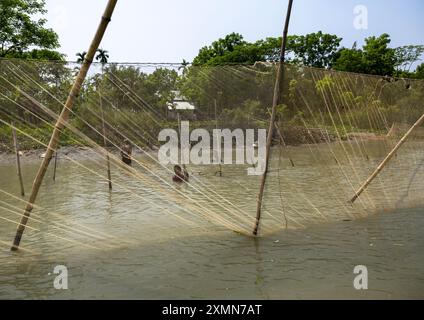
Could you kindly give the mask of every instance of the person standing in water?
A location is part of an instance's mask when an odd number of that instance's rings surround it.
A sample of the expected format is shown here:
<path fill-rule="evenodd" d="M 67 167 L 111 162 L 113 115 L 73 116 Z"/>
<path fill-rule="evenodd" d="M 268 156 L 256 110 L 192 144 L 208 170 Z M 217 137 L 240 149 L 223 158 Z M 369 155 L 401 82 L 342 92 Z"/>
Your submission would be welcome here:
<path fill-rule="evenodd" d="M 175 165 L 174 167 L 174 171 L 175 175 L 173 177 L 173 181 L 179 183 L 188 182 L 189 180 L 189 174 L 185 168 L 184 167 L 184 171 L 179 165 Z"/>
<path fill-rule="evenodd" d="M 132 166 L 132 146 L 129 140 L 126 139 L 124 142 L 123 146 L 121 148 L 121 158 L 124 163 L 130 166 Z"/>

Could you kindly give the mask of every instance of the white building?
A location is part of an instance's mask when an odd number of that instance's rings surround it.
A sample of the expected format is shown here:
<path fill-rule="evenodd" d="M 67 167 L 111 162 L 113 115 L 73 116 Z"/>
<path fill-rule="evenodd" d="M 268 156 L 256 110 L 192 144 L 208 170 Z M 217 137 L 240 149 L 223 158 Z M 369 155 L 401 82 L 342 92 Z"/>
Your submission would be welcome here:
<path fill-rule="evenodd" d="M 177 91 L 172 92 L 175 96 L 175 97 L 173 101 L 167 105 L 168 111 L 168 118 L 174 119 L 178 119 L 178 114 L 180 115 L 181 119 L 191 120 L 195 120 L 196 116 L 195 113 L 196 107 L 192 104 Z"/>

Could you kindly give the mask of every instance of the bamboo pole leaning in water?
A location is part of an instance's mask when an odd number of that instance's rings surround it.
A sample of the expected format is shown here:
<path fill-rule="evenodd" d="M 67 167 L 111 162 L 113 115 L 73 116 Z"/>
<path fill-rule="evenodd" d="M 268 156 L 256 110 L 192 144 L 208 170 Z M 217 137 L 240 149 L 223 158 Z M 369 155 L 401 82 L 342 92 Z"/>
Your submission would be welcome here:
<path fill-rule="evenodd" d="M 18 144 L 16 130 L 13 125 L 13 122 L 11 126 L 15 153 L 16 154 L 17 174 L 19 178 L 21 195 L 22 196 L 24 197 L 25 195 L 23 180 L 21 167 L 20 158 L 20 152 Z"/>
<path fill-rule="evenodd" d="M 292 8 L 293 0 L 289 0 L 285 24 L 283 33 L 281 50 L 280 53 L 280 57 L 277 71 L 277 75 L 274 88 L 274 92 L 271 117 L 270 122 L 268 133 L 266 149 L 266 157 L 265 170 L 261 180 L 260 190 L 258 195 L 257 208 L 256 221 L 253 233 L 254 237 L 258 235 L 259 228 L 262 211 L 262 204 L 265 187 L 269 166 L 269 158 L 271 146 L 273 138 L 274 129 L 274 125 L 276 117 L 276 109 L 280 102 L 281 90 L 283 80 L 284 72 L 284 68 L 285 56 L 287 41 L 287 36 L 289 27 Z"/>
<path fill-rule="evenodd" d="M 112 189 L 111 170 L 109 153 L 107 150 L 107 142 L 105 124 L 104 115 L 102 99 L 101 93 L 99 92 L 99 100 L 101 114 L 102 124 L 102 129 L 103 137 L 104 147 L 107 152 L 106 154 L 107 168 L 107 172 L 108 180 L 109 190 L 113 190 Z"/>
<path fill-rule="evenodd" d="M 391 159 L 395 156 L 397 152 L 410 136 L 417 127 L 421 126 L 424 122 L 424 113 L 417 121 L 408 131 L 397 144 L 372 174 L 364 183 L 358 190 L 349 202 L 353 204 L 379 174 L 384 168 Z"/>
<path fill-rule="evenodd" d="M 70 92 L 68 96 L 67 100 L 54 128 L 46 153 L 46 155 L 42 162 L 35 179 L 33 183 L 32 191 L 19 225 L 17 229 L 13 244 L 11 248 L 12 251 L 18 251 L 22 236 L 24 232 L 44 177 L 53 154 L 56 150 L 58 145 L 61 130 L 64 129 L 69 118 L 70 113 L 75 101 L 79 94 L 83 83 L 86 77 L 98 48 L 107 28 L 118 0 L 108 0 L 108 2 L 100 23 L 84 60 Z"/>

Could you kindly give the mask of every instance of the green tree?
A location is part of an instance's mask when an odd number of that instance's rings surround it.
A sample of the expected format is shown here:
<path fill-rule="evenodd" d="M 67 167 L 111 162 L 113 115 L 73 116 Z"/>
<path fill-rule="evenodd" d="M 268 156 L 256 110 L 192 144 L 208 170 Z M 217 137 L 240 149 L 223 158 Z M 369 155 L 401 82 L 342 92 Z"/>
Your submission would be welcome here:
<path fill-rule="evenodd" d="M 232 33 L 221 39 L 219 39 L 208 46 L 201 48 L 198 55 L 193 61 L 193 65 L 218 65 L 231 63 L 236 64 L 253 64 L 259 61 L 275 62 L 279 61 L 282 39 L 281 37 L 275 38 L 271 37 L 251 43 L 245 41 L 242 35 L 236 33 Z M 325 68 L 331 67 L 339 49 L 340 42 L 342 39 L 330 34 L 325 34 L 320 31 L 303 36 L 289 36 L 287 48 L 287 57 L 289 61 L 307 66 Z"/>
<path fill-rule="evenodd" d="M 208 62 L 208 65 L 213 65 L 234 64 L 248 64 L 252 65 L 258 61 L 265 61 L 262 53 L 261 48 L 254 44 L 244 43 L 244 44 L 236 46 L 230 51 L 225 52 L 225 54 L 216 57 Z"/>
<path fill-rule="evenodd" d="M 206 46 L 200 49 L 198 54 L 193 61 L 193 65 L 217 64 L 216 59 L 223 60 L 222 57 L 234 51 L 238 46 L 247 44 L 244 40 L 242 35 L 237 33 L 232 33 L 223 38 L 221 38 L 213 42 L 210 46 Z"/>
<path fill-rule="evenodd" d="M 263 59 L 260 61 L 278 62 L 280 58 L 281 49 L 282 41 L 282 37 L 275 38 L 271 37 L 269 37 L 264 40 L 260 40 L 256 42 L 256 45 L 261 48 L 261 52 Z"/>
<path fill-rule="evenodd" d="M 294 56 L 292 60 L 294 62 L 300 63 L 306 66 L 321 68 L 327 68 L 331 67 L 337 55 L 342 38 L 340 38 L 335 35 L 325 34 L 320 31 L 320 32 L 308 34 L 304 36 L 290 36 L 288 39 L 288 52 L 292 52 Z"/>
<path fill-rule="evenodd" d="M 414 74 L 414 78 L 420 79 L 424 79 L 424 63 L 420 65 L 419 65 L 416 70 Z"/>
<path fill-rule="evenodd" d="M 79 53 L 76 54 L 77 58 L 77 63 L 83 63 L 85 59 L 85 57 L 87 53 L 88 52 L 83 51 L 85 52 Z"/>
<path fill-rule="evenodd" d="M 365 66 L 363 60 L 363 51 L 354 48 L 350 49 L 344 48 L 340 50 L 337 60 L 334 62 L 333 69 L 340 71 L 360 73 L 365 73 L 366 71 Z"/>
<path fill-rule="evenodd" d="M 395 66 L 398 72 L 410 72 L 413 65 L 419 61 L 424 53 L 424 45 L 409 45 L 405 46 L 399 47 L 395 49 L 395 57 L 396 61 Z"/>
<path fill-rule="evenodd" d="M 103 65 L 107 64 L 108 62 L 109 56 L 108 51 L 100 48 L 97 50 L 97 54 L 95 58 L 95 59 Z M 85 59 L 85 55 L 84 53 L 84 57 Z"/>
<path fill-rule="evenodd" d="M 340 43 L 342 39 L 337 37 L 336 35 L 326 34 L 320 31 L 316 33 L 312 33 L 302 36 L 292 35 L 288 37 L 286 52 L 286 60 L 290 62 L 306 66 L 322 68 L 327 68 L 331 67 L 338 54 Z M 255 43 L 255 46 L 258 47 L 261 55 L 261 59 L 257 61 L 261 61 L 277 62 L 280 58 L 280 53 L 282 42 L 282 37 L 275 38 L 269 37 L 264 40 L 260 40 Z"/>
<path fill-rule="evenodd" d="M 365 39 L 365 44 L 362 49 L 358 49 L 354 48 L 350 49 L 345 48 L 341 49 L 333 66 L 335 70 L 369 74 L 374 75 L 389 76 L 393 76 L 394 74 L 397 61 L 395 53 L 395 49 L 388 47 L 391 41 L 389 34 L 384 34 L 378 37 L 373 36 Z"/>
<path fill-rule="evenodd" d="M 186 69 L 190 64 L 189 62 L 184 59 L 183 60 L 181 64 L 178 68 L 178 71 L 182 70 L 183 72 L 184 73 Z"/>
<path fill-rule="evenodd" d="M 45 0 L 1 0 L 0 5 L 0 57 L 30 58 L 54 60 L 62 60 L 64 56 L 53 50 L 59 47 L 58 35 L 51 29 L 45 27 L 46 20 L 42 18 L 38 19 L 34 18 L 35 15 L 42 15 L 46 13 L 45 4 Z"/>
<path fill-rule="evenodd" d="M 390 42 L 391 42 L 389 34 L 384 34 L 379 37 L 370 37 L 365 40 L 365 44 L 363 48 L 363 60 L 365 69 L 365 73 L 375 75 L 391 76 L 394 74 L 396 61 L 395 54 L 395 49 L 389 47 Z"/>

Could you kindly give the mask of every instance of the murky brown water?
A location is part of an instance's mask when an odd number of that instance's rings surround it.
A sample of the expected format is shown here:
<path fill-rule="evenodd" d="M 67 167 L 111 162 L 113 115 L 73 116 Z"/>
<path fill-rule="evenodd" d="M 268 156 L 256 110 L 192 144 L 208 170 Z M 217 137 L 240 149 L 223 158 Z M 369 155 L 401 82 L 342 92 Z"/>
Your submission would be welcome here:
<path fill-rule="evenodd" d="M 339 148 L 322 145 L 318 151 L 305 147 L 290 148 L 281 159 L 279 174 L 276 164 L 279 160 L 278 152 L 274 152 L 265 209 L 274 217 L 265 218 L 264 227 L 281 228 L 285 226 L 283 213 L 290 218 L 288 228 L 259 239 L 245 237 L 186 212 L 174 202 L 172 194 L 159 194 L 154 186 L 129 176 L 125 172 L 113 170 L 114 190 L 110 194 L 106 183 L 92 172 L 105 173 L 97 161 L 82 161 L 92 173 L 64 159 L 59 160 L 58 179 L 53 184 L 51 167 L 37 202 L 42 208 L 37 208 L 24 236 L 21 248 L 27 250 L 11 254 L 8 249 L 23 205 L 19 200 L 0 193 L 0 294 L 0 298 L 54 299 L 89 298 L 183 299 L 188 298 L 250 299 L 311 298 L 424 298 L 424 209 L 409 208 L 420 201 L 423 170 L 420 165 L 423 154 L 421 145 L 408 145 L 359 204 L 352 207 L 345 206 L 351 187 L 340 171 L 352 178 L 351 184 L 356 185 L 391 147 L 375 141 L 363 146 L 370 160 L 364 160 L 354 148 Z M 258 177 L 247 177 L 245 168 L 225 165 L 223 178 L 213 175 L 217 168 L 191 167 L 194 184 L 206 183 L 250 215 L 254 214 Z M 17 196 L 19 188 L 14 165 L 0 165 L 0 189 Z M 366 265 L 369 272 L 369 291 L 358 292 L 353 287 L 353 270 L 356 265 Z M 69 270 L 69 290 L 59 291 L 53 288 L 54 275 L 50 275 L 56 265 L 66 265 Z M 24 158 L 25 186 L 28 192 L 39 164 L 26 163 Z M 210 200 L 193 192 L 189 186 L 176 186 L 208 208 Z M 366 216 L 365 205 L 383 213 Z M 296 221 L 305 225 L 306 229 L 291 229 Z M 287 158 L 288 154 L 295 163 L 294 169 Z M 333 150 L 339 162 L 330 157 Z M 170 179 L 169 174 L 162 172 L 163 177 Z M 346 152 L 353 157 L 343 158 Z"/>

